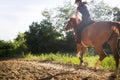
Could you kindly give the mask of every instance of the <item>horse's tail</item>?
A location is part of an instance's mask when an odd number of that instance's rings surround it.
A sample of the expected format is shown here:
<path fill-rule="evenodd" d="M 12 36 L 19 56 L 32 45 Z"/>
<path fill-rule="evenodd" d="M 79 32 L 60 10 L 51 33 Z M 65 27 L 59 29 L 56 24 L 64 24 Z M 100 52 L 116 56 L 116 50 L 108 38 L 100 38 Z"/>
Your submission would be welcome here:
<path fill-rule="evenodd" d="M 117 47 L 119 55 L 119 60 L 120 58 L 120 22 L 112 22 L 112 28 L 114 31 L 114 32 L 118 34 L 118 38 Z"/>
<path fill-rule="evenodd" d="M 119 60 L 120 58 L 120 39 L 118 39 L 117 47 L 119 55 Z"/>
<path fill-rule="evenodd" d="M 113 29 L 115 33 L 117 33 L 120 38 L 120 22 L 112 22 L 112 29 Z"/>

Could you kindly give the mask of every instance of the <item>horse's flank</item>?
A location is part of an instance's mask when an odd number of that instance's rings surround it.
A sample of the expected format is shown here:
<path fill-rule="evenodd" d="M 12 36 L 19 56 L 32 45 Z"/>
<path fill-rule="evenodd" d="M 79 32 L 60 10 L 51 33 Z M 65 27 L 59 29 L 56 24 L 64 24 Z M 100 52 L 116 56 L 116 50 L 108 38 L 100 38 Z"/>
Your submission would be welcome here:
<path fill-rule="evenodd" d="M 107 21 L 99 21 L 101 22 L 96 22 L 90 25 L 89 27 L 85 28 L 83 32 L 82 33 L 82 40 L 85 44 L 89 46 L 93 46 L 95 44 L 99 44 L 97 43 L 101 44 L 104 44 L 106 41 L 107 43 L 107 41 L 110 37 L 113 31 L 110 27 L 110 24 L 109 23 L 111 22 Z"/>

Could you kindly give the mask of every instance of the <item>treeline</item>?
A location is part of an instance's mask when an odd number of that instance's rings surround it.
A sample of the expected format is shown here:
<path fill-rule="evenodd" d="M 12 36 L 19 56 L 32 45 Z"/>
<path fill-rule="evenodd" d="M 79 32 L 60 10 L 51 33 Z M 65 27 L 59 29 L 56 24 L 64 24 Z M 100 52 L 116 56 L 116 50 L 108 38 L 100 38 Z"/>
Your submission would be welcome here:
<path fill-rule="evenodd" d="M 0 40 L 0 57 L 7 56 L 12 56 L 21 54 L 24 55 L 28 53 L 39 54 L 44 53 L 48 53 L 53 52 L 51 53 L 62 52 L 75 52 L 76 50 L 76 45 L 74 41 L 73 35 L 73 31 L 66 32 L 65 29 L 68 19 L 69 21 L 70 16 L 74 14 L 75 12 L 75 7 L 70 3 L 72 2 L 68 2 L 63 6 L 59 7 L 50 10 L 46 9 L 42 12 L 42 14 L 44 17 L 44 19 L 42 21 L 38 22 L 34 22 L 29 25 L 29 30 L 23 33 L 19 33 L 17 37 L 12 41 L 8 41 Z M 120 9 L 116 7 L 113 8 L 106 5 L 102 0 L 98 2 L 94 1 L 92 1 L 90 5 L 93 5 L 91 6 L 90 7 L 90 11 L 91 15 L 94 20 L 105 20 L 116 21 L 120 21 Z"/>
<path fill-rule="evenodd" d="M 2 40 L 0 40 L 0 56 L 3 57 L 3 56 L 10 57 L 15 56 L 20 54 L 21 55 L 19 56 L 24 55 L 27 53 L 32 53 L 37 54 L 44 53 L 48 53 L 53 52 L 51 53 L 62 52 L 74 52 L 76 50 L 75 43 L 73 37 L 73 33 L 72 31 L 67 33 L 65 37 L 62 36 L 62 34 L 55 30 L 54 26 L 51 25 L 53 24 L 49 22 L 46 20 L 42 20 L 44 21 L 40 21 L 42 22 L 38 24 L 37 22 L 33 22 L 29 27 L 29 31 L 27 31 L 24 33 L 19 33 L 17 37 L 18 38 L 15 38 L 13 42 L 6 42 Z"/>

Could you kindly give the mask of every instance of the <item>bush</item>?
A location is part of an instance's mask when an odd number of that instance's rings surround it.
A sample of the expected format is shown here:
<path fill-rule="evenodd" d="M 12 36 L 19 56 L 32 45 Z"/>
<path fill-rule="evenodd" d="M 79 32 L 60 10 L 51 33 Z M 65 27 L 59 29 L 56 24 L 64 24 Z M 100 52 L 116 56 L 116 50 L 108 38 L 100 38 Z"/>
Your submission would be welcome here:
<path fill-rule="evenodd" d="M 14 47 L 12 43 L 10 42 L 6 42 L 2 40 L 0 40 L 0 57 L 6 57 L 11 56 L 12 52 L 13 54 L 13 49 Z"/>

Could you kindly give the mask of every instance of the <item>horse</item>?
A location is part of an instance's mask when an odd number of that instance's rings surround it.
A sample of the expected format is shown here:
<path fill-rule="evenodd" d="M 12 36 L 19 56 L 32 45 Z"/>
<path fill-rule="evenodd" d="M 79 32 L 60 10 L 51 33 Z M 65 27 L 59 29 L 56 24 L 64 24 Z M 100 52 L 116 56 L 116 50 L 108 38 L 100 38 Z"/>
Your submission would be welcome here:
<path fill-rule="evenodd" d="M 92 24 L 88 25 L 88 27 L 87 27 L 82 31 L 81 38 L 81 42 L 79 43 L 77 43 L 77 56 L 78 56 L 80 60 L 80 64 L 84 63 L 83 62 L 83 54 L 84 54 L 87 47 L 94 46 L 94 47 L 98 53 L 99 57 L 99 58 L 96 63 L 95 62 L 94 68 L 97 69 L 101 62 L 106 56 L 105 51 L 104 53 L 103 47 L 104 43 L 110 44 L 109 45 L 110 47 L 114 56 L 115 61 L 116 65 L 116 75 L 120 74 L 119 73 L 119 63 L 120 55 L 118 51 L 119 46 L 120 48 L 120 42 L 119 44 L 118 40 L 119 42 L 118 37 L 120 37 L 120 24 L 119 22 L 105 21 L 97 21 L 99 22 L 95 22 Z M 78 27 L 77 25 L 81 24 L 76 22 L 76 18 L 75 17 L 71 17 L 65 29 L 67 30 L 72 29 L 74 30 L 75 34 L 75 42 L 77 39 L 77 35 L 78 35 L 76 31 L 76 27 Z"/>

